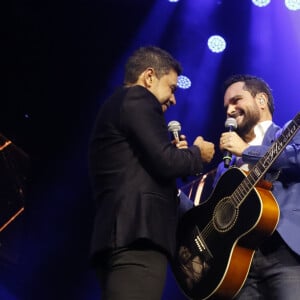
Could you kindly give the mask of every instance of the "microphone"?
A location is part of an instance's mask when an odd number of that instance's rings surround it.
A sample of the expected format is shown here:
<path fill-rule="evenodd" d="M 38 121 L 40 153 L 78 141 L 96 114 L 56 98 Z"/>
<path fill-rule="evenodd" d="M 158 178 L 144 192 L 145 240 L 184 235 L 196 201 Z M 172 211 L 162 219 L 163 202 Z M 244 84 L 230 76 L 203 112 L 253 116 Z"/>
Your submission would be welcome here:
<path fill-rule="evenodd" d="M 180 141 L 180 137 L 181 125 L 178 121 L 174 120 L 168 123 L 168 131 L 170 132 L 172 141 L 174 138 L 176 142 L 177 144 Z M 187 177 L 183 177 L 180 179 L 184 182 L 187 182 Z"/>
<path fill-rule="evenodd" d="M 171 137 L 173 140 L 174 138 L 177 144 L 180 140 L 180 137 L 181 125 L 178 121 L 174 120 L 168 123 L 168 130 L 171 134 Z"/>
<path fill-rule="evenodd" d="M 229 117 L 228 119 L 227 117 L 225 124 L 225 128 L 227 128 L 229 132 L 234 131 L 237 129 L 237 123 L 235 118 L 233 118 Z M 227 150 L 226 150 L 223 155 L 224 167 L 227 168 L 228 168 L 232 159 L 232 154 Z"/>

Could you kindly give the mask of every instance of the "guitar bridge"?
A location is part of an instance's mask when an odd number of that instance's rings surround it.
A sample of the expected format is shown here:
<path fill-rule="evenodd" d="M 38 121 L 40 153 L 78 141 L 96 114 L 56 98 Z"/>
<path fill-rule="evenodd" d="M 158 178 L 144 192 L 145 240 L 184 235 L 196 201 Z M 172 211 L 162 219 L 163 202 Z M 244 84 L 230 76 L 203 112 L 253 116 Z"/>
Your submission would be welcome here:
<path fill-rule="evenodd" d="M 213 256 L 211 252 L 207 246 L 200 232 L 198 227 L 196 225 L 194 232 L 194 241 L 198 251 L 200 252 L 203 257 L 205 261 L 208 261 L 213 258 Z"/>

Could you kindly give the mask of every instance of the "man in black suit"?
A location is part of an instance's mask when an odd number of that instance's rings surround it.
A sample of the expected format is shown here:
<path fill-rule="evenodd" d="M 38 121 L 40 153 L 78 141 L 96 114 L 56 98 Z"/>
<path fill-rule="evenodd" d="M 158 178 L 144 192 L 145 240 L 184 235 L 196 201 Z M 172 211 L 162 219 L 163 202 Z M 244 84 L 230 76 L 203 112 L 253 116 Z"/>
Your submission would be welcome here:
<path fill-rule="evenodd" d="M 166 273 L 168 259 L 175 249 L 175 233 L 177 224 L 179 200 L 177 196 L 176 178 L 201 173 L 204 163 L 210 162 L 214 154 L 214 145 L 199 136 L 189 148 L 186 141 L 171 144 L 164 114 L 169 106 L 176 104 L 175 93 L 178 76 L 181 72 L 181 66 L 169 53 L 157 47 L 149 46 L 136 50 L 126 63 L 124 83 L 103 105 L 99 112 L 91 139 L 89 154 L 91 182 L 96 202 L 96 212 L 91 246 L 92 258 L 102 289 L 102 300 L 157 300 L 161 299 Z"/>

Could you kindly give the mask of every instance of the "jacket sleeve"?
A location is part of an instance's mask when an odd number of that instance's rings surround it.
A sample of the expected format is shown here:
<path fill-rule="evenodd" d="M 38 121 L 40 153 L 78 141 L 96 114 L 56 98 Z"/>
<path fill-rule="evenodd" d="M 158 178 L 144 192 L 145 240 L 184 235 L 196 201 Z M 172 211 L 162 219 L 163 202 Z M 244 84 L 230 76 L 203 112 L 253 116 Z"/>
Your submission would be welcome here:
<path fill-rule="evenodd" d="M 122 125 L 131 143 L 140 157 L 141 161 L 146 165 L 148 169 L 160 176 L 165 178 L 195 175 L 201 172 L 203 167 L 202 163 L 200 150 L 196 146 L 192 146 L 187 149 L 177 149 L 170 141 L 165 119 L 160 104 L 153 94 L 146 89 L 138 86 L 129 90 L 123 105 L 121 113 L 121 119 Z"/>

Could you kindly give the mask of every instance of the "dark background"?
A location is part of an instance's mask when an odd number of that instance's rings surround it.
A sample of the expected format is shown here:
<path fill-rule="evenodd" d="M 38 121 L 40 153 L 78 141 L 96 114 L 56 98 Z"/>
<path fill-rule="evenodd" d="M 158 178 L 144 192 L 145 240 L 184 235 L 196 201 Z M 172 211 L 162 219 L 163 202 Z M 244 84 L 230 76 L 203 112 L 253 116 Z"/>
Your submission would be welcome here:
<path fill-rule="evenodd" d="M 221 83 L 229 75 L 236 72 L 253 73 L 266 79 L 273 89 L 276 103 L 275 121 L 281 125 L 294 116 L 299 109 L 299 29 L 300 17 L 299 12 L 288 12 L 280 1 L 265 8 L 253 7 L 251 1 L 228 0 L 224 1 L 182 1 L 172 5 L 166 1 L 142 0 L 32 1 L 12 0 L 1 4 L 2 49 L 1 62 L 2 83 L 1 87 L 0 132 L 29 156 L 31 168 L 26 181 L 25 213 L 0 234 L 0 298 L 5 300 L 66 299 L 99 299 L 100 293 L 93 273 L 88 266 L 88 255 L 93 213 L 93 208 L 89 186 L 87 164 L 87 148 L 91 129 L 98 109 L 104 99 L 121 81 L 124 61 L 132 50 L 141 45 L 154 44 L 166 49 L 182 62 L 185 74 L 192 79 L 192 87 L 188 90 L 179 90 L 177 94 L 177 104 L 167 115 L 167 119 L 179 119 L 190 143 L 199 134 L 218 145 L 218 138 L 223 129 L 225 117 L 222 105 Z M 227 39 L 227 48 L 224 54 L 213 54 L 207 50 L 206 41 L 208 36 L 216 33 L 221 34 Z M 164 300 L 184 299 L 169 273 Z M 215 167 L 221 156 L 217 150 L 215 160 L 206 168 L 207 172 Z"/>

